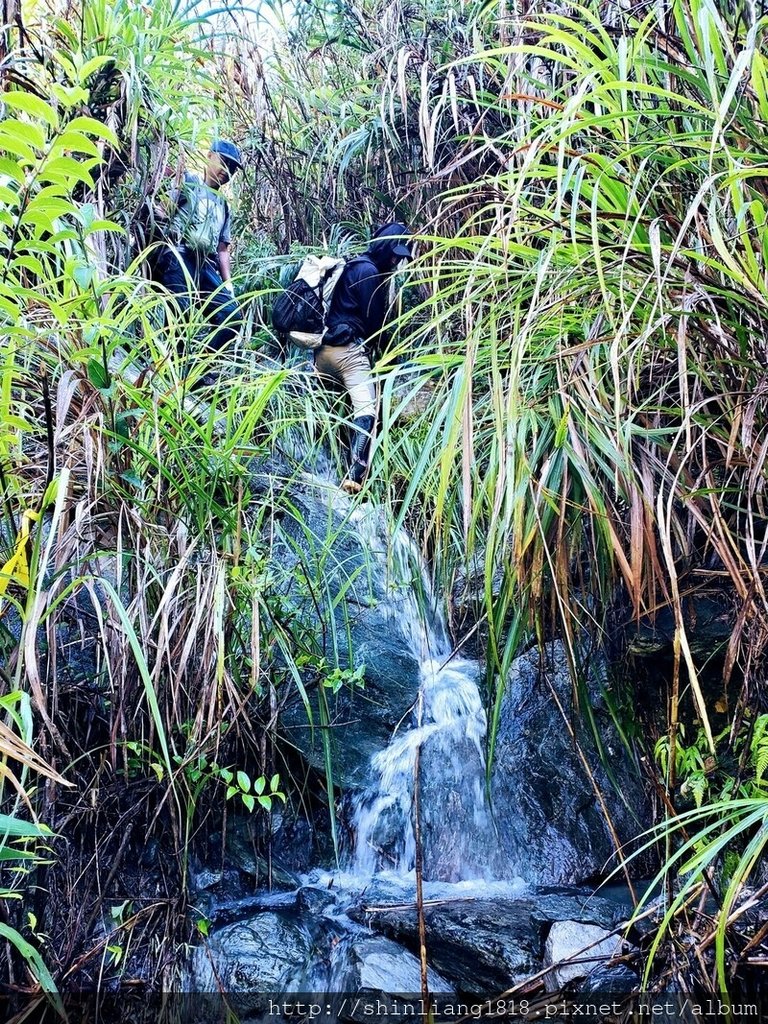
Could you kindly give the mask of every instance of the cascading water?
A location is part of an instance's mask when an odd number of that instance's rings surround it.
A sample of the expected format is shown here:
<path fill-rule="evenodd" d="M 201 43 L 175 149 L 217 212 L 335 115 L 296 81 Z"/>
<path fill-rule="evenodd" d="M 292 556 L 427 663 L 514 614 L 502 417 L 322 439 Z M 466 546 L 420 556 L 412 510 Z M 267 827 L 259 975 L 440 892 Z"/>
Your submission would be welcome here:
<path fill-rule="evenodd" d="M 430 972 L 426 985 L 430 994 L 497 993 L 540 971 L 542 930 L 548 920 L 595 922 L 597 896 L 533 890 L 515 873 L 522 856 L 501 849 L 485 794 L 486 718 L 478 686 L 482 674 L 479 663 L 453 656 L 445 619 L 416 546 L 403 530 L 390 535 L 383 510 L 351 502 L 339 489 L 337 474 L 323 458 L 312 459 L 296 493 L 297 510 L 308 512 L 307 531 L 322 545 L 327 518 L 344 588 L 344 617 L 358 660 L 366 662 L 366 688 L 362 694 L 342 692 L 334 711 L 338 755 L 349 787 L 366 785 L 342 820 L 354 836 L 345 866 L 315 866 L 296 878 L 292 892 L 261 892 L 254 913 L 249 872 L 244 899 L 241 878 L 235 872 L 233 900 L 199 893 L 212 920 L 224 908 L 228 917 L 195 952 L 190 971 L 190 991 L 220 993 L 223 984 L 250 997 L 259 992 L 285 993 L 289 1006 L 306 1005 L 305 994 L 325 1019 L 363 1019 L 348 1016 L 350 994 L 396 996 L 411 1017 L 423 996 L 422 963 L 416 954 L 424 938 Z M 525 710 L 521 697 L 528 659 L 512 679 L 513 715 Z M 416 785 L 423 886 L 415 879 L 416 837 L 414 828 Z M 530 749 L 523 770 L 530 765 L 545 779 L 538 792 L 546 793 L 548 765 L 543 754 L 534 765 Z M 613 929 L 626 913 L 603 908 L 600 919 Z M 524 815 L 526 794 L 516 803 L 507 796 L 507 813 Z M 297 833 L 288 828 L 281 849 L 288 849 Z M 570 865 L 571 847 L 561 843 L 563 862 Z M 506 759 L 519 755 L 507 740 Z M 345 582 L 360 577 L 357 589 Z"/>
<path fill-rule="evenodd" d="M 347 910 L 373 882 L 385 901 L 406 905 L 416 899 L 413 874 L 416 856 L 414 803 L 418 761 L 419 815 L 425 896 L 442 904 L 485 896 L 495 891 L 509 897 L 510 883 L 491 882 L 496 864 L 497 841 L 485 794 L 485 757 L 486 717 L 478 687 L 481 671 L 479 663 L 453 656 L 444 614 L 434 594 L 422 557 L 404 529 L 389 536 L 386 521 L 378 511 L 365 506 L 354 509 L 349 516 L 371 555 L 386 567 L 386 616 L 396 624 L 420 665 L 420 687 L 416 702 L 397 727 L 387 747 L 372 757 L 370 787 L 356 798 L 352 814 L 355 838 L 345 871 L 315 871 L 305 878 L 307 883 L 325 893 L 333 890 L 336 900 L 323 918 L 329 954 L 301 967 L 286 987 L 295 991 L 343 992 L 358 986 L 386 991 L 418 992 L 421 986 L 418 962 L 372 936 L 369 929 L 349 919 Z M 446 983 L 430 975 L 430 990 L 439 991 Z M 366 966 L 354 968 L 361 958 Z"/>
<path fill-rule="evenodd" d="M 476 662 L 454 656 L 442 607 L 436 597 L 418 549 L 403 529 L 391 534 L 382 510 L 353 504 L 339 491 L 334 473 L 315 463 L 303 477 L 308 488 L 323 493 L 323 503 L 351 529 L 376 564 L 374 596 L 377 628 L 391 627 L 399 648 L 407 649 L 408 695 L 415 693 L 414 661 L 419 665 L 418 694 L 383 749 L 379 737 L 367 777 L 368 788 L 357 796 L 351 809 L 354 839 L 344 869 L 316 867 L 303 875 L 288 907 L 284 894 L 264 894 L 252 925 L 258 941 L 256 960 L 259 973 L 274 961 L 279 980 L 275 990 L 285 993 L 315 993 L 327 1017 L 336 1005 L 331 995 L 355 992 L 405 993 L 406 1002 L 422 993 L 421 963 L 401 938 L 412 926 L 416 904 L 414 808 L 417 784 L 424 904 L 445 914 L 453 904 L 460 910 L 459 933 L 474 926 L 464 923 L 464 908 L 486 907 L 494 901 L 516 899 L 525 884 L 506 875 L 485 793 L 485 756 L 486 716 L 478 687 L 482 667 Z M 232 953 L 212 959 L 208 947 L 196 954 L 191 990 L 219 991 L 219 975 L 213 975 L 214 960 L 228 969 L 239 986 L 243 945 L 254 941 L 246 920 L 243 930 L 234 932 Z M 429 964 L 429 993 L 452 993 L 450 954 L 447 969 L 436 959 Z M 398 916 L 397 935 L 389 938 L 388 927 L 373 928 L 371 915 L 389 911 Z M 439 924 L 427 922 L 430 951 L 440 940 Z M 291 965 L 284 965 L 286 943 L 291 949 Z M 386 718 L 384 737 L 391 727 L 391 718 Z"/>
<path fill-rule="evenodd" d="M 370 875 L 384 868 L 406 875 L 415 866 L 414 791 L 419 759 L 420 819 L 425 877 L 449 881 L 489 876 L 496 847 L 493 825 L 485 797 L 485 761 L 483 749 L 487 722 L 477 683 L 481 670 L 477 663 L 452 656 L 444 615 L 436 600 L 423 561 L 411 538 L 401 529 L 388 541 L 374 514 L 359 517 L 373 556 L 387 559 L 390 584 L 389 615 L 407 629 L 413 655 L 420 661 L 421 691 L 408 719 L 400 724 L 388 746 L 372 759 L 373 786 L 357 800 L 354 816 L 356 840 L 352 866 L 356 873 Z"/>

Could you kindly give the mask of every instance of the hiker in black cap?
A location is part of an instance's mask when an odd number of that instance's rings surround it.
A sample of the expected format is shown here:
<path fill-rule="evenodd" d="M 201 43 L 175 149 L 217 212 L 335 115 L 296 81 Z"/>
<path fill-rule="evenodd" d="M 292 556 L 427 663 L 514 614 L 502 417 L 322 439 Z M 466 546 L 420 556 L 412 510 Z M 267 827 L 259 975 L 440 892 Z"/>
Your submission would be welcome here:
<path fill-rule="evenodd" d="M 409 230 L 404 224 L 396 222 L 384 226 L 376 231 L 366 252 L 348 263 L 333 293 L 327 317 L 323 343 L 315 352 L 315 368 L 328 387 L 346 390 L 350 397 L 353 411 L 353 426 L 350 447 L 350 467 L 341 487 L 349 493 L 359 492 L 368 470 L 370 449 L 375 430 L 377 409 L 376 390 L 371 370 L 371 356 L 375 357 L 382 340 L 381 335 L 390 302 L 390 288 L 393 273 L 402 261 L 411 257 L 411 249 L 408 243 Z"/>
<path fill-rule="evenodd" d="M 210 350 L 217 351 L 236 337 L 242 325 L 242 315 L 231 288 L 230 244 L 231 240 L 229 205 L 220 190 L 242 166 L 241 152 L 231 141 L 217 140 L 211 145 L 203 178 L 185 173 L 183 185 L 173 197 L 173 205 L 169 214 L 156 209 L 157 218 L 167 222 L 165 233 L 167 240 L 154 262 L 153 275 L 174 295 L 179 306 L 184 310 L 188 310 L 193 297 L 203 302 L 207 318 L 215 327 L 205 342 Z"/>

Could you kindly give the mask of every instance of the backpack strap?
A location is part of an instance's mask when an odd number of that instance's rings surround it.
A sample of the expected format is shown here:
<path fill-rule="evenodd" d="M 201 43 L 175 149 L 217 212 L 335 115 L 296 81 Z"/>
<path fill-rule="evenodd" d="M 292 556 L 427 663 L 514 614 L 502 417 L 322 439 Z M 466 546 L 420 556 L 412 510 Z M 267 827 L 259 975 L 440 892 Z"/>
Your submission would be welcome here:
<path fill-rule="evenodd" d="M 330 277 L 334 274 L 335 268 L 330 267 L 322 275 L 318 284 L 318 295 L 321 303 L 324 303 L 324 288 Z M 345 272 L 347 263 L 341 273 Z"/>

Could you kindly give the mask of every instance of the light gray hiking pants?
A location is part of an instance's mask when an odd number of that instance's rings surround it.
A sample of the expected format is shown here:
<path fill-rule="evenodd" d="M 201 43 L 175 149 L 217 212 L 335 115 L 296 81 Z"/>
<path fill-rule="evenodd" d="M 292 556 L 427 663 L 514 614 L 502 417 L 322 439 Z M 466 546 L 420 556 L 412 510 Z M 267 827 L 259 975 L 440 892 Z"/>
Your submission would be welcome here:
<path fill-rule="evenodd" d="M 315 351 L 315 368 L 327 386 L 335 389 L 342 388 L 348 392 L 352 403 L 354 419 L 365 416 L 376 417 L 376 388 L 372 377 L 370 361 L 363 344 L 353 343 L 343 346 L 323 345 Z"/>

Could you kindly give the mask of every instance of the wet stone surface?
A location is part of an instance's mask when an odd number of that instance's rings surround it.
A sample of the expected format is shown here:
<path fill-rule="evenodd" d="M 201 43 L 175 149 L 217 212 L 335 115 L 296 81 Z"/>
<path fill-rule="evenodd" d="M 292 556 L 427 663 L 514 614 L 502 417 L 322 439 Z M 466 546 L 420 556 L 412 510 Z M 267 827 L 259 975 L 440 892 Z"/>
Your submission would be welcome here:
<path fill-rule="evenodd" d="M 190 985 L 209 992 L 213 969 L 239 992 L 254 984 L 263 992 L 339 992 L 360 991 L 390 995 L 420 991 L 418 928 L 413 882 L 390 875 L 367 880 L 324 875 L 292 892 L 251 894 L 213 907 L 208 952 L 196 950 L 189 970 Z M 593 895 L 590 890 L 571 888 L 523 888 L 505 883 L 428 884 L 424 895 L 431 991 L 466 995 L 498 993 L 541 969 L 545 962 L 545 945 L 555 922 L 567 922 L 613 931 L 630 913 L 629 905 Z"/>
<path fill-rule="evenodd" d="M 595 896 L 588 890 L 562 888 L 534 890 L 517 898 L 453 897 L 426 908 L 427 944 L 430 962 L 463 993 L 485 993 L 503 990 L 540 969 L 544 961 L 544 946 L 552 924 L 557 921 L 574 920 L 612 929 L 628 915 L 629 908 Z M 375 893 L 368 890 L 361 901 L 348 912 L 351 917 L 400 942 L 408 948 L 418 948 L 418 923 L 415 908 L 382 909 L 386 902 L 376 902 Z"/>
<path fill-rule="evenodd" d="M 615 849 L 604 811 L 595 795 L 595 786 L 621 842 L 627 843 L 649 826 L 651 819 L 643 782 L 625 750 L 602 696 L 598 665 L 589 683 L 590 709 L 600 733 L 604 754 L 611 768 L 612 778 L 607 773 L 585 715 L 579 716 L 573 708 L 573 688 L 564 644 L 557 640 L 547 646 L 541 655 L 534 649 L 516 658 L 509 674 L 501 712 L 492 771 L 492 801 L 498 824 L 500 844 L 505 853 L 504 877 L 519 875 L 534 884 L 579 884 L 603 872 Z M 575 742 L 564 722 L 558 702 L 575 729 Z"/>

